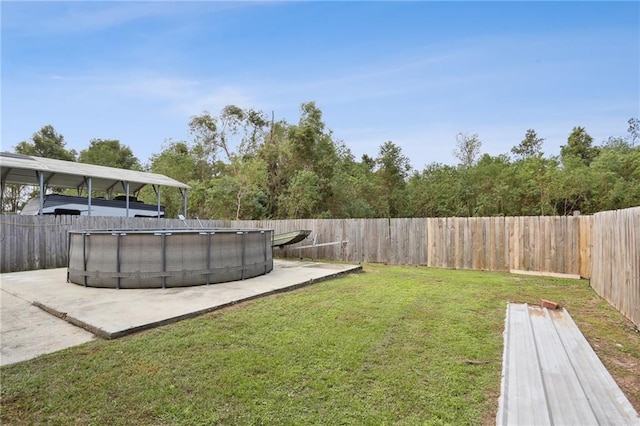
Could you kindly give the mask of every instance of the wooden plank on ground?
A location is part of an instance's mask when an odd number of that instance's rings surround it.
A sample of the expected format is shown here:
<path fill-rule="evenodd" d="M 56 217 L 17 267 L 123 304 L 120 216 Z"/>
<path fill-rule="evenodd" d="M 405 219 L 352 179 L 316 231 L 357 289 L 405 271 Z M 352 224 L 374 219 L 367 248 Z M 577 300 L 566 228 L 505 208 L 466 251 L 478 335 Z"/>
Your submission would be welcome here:
<path fill-rule="evenodd" d="M 542 276 L 559 278 L 576 279 L 581 279 L 580 275 L 576 274 L 570 274 L 550 272 L 538 271 L 534 271 L 520 270 L 512 269 L 508 272 L 515 274 L 535 276 Z"/>

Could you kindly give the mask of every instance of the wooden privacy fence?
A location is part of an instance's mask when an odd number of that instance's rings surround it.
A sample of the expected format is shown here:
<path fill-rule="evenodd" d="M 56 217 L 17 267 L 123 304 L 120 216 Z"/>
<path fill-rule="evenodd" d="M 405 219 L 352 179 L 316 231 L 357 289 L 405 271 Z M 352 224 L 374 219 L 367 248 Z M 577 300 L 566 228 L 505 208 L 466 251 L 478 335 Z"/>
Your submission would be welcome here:
<path fill-rule="evenodd" d="M 318 244 L 349 240 L 346 244 L 299 249 L 294 246 L 285 250 L 283 254 L 287 258 L 297 256 L 358 262 L 417 265 L 436 267 L 498 271 L 521 270 L 579 275 L 587 277 L 589 273 L 589 227 L 580 224 L 590 221 L 591 217 L 490 217 L 486 218 L 423 218 L 401 219 L 323 219 L 229 222 L 234 226 L 265 227 L 274 229 L 276 234 L 295 229 L 310 229 Z M 301 245 L 312 244 L 309 240 Z"/>
<path fill-rule="evenodd" d="M 207 221 L 167 219 L 67 216 L 26 216 L 4 215 L 0 221 L 2 257 L 1 262 L 2 272 L 61 267 L 67 266 L 67 231 L 74 229 L 184 228 L 217 228 L 221 227 L 242 228 L 272 228 L 275 234 L 301 229 L 312 230 L 312 236 L 296 246 L 290 246 L 275 253 L 282 257 L 299 257 L 357 262 L 417 265 L 451 268 L 499 271 L 520 270 L 561 273 L 588 276 L 588 268 L 582 267 L 588 259 L 588 242 L 588 227 L 581 226 L 582 221 L 590 221 L 591 217 L 524 217 L 458 218 L 380 219 L 305 219 L 266 221 Z"/>
<path fill-rule="evenodd" d="M 640 327 L 640 207 L 629 209 L 597 213 L 593 217 L 591 254 L 593 262 L 590 284 L 597 293 Z"/>
<path fill-rule="evenodd" d="M 191 228 L 272 228 L 275 234 L 301 229 L 311 229 L 312 236 L 299 244 L 273 253 L 280 257 L 298 257 L 356 262 L 366 262 L 496 271 L 520 270 L 578 275 L 591 280 L 591 284 L 598 293 L 640 326 L 640 282 L 640 207 L 623 210 L 599 213 L 593 216 L 453 218 L 369 219 L 308 219 L 251 221 L 189 220 L 109 217 L 61 216 L 28 216 L 0 215 L 0 272 L 62 267 L 67 265 L 67 231 L 72 229 Z"/>

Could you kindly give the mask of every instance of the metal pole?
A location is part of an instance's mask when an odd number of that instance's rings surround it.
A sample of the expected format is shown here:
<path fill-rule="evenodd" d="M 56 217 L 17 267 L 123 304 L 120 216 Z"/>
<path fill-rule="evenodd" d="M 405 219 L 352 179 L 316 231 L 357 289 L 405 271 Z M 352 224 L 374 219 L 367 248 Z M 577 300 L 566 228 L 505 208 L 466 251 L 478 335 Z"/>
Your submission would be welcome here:
<path fill-rule="evenodd" d="M 243 237 L 242 238 L 242 274 L 241 279 L 244 280 L 245 278 L 245 267 L 246 247 L 246 237 L 247 233 L 246 232 L 242 232 Z"/>
<path fill-rule="evenodd" d="M 72 235 L 69 231 L 67 234 L 67 283 L 71 282 L 70 281 L 70 274 L 69 270 L 70 266 L 71 244 L 71 237 Z"/>
<path fill-rule="evenodd" d="M 184 191 L 184 211 L 183 213 L 186 219 L 187 216 L 187 212 L 188 198 L 188 191 L 186 188 Z"/>
<path fill-rule="evenodd" d="M 166 290 L 166 237 L 167 233 L 162 233 L 162 259 L 163 267 L 162 288 Z"/>
<path fill-rule="evenodd" d="M 263 243 L 264 241 L 263 248 L 263 256 L 264 268 L 264 272 L 266 275 L 267 271 L 267 237 L 265 231 L 261 231 L 261 232 L 263 235 Z"/>
<path fill-rule="evenodd" d="M 157 195 L 157 216 L 159 220 L 161 216 L 161 187 L 159 186 L 158 185 L 156 193 Z"/>
<path fill-rule="evenodd" d="M 117 241 L 117 272 L 116 285 L 116 289 L 120 289 L 120 282 L 121 278 L 120 275 L 121 270 L 120 253 L 120 238 L 121 234 L 120 233 L 116 233 Z"/>
<path fill-rule="evenodd" d="M 1 188 L 0 197 L 0 214 L 4 213 L 4 193 L 6 185 L 4 180 L 3 179 L 0 183 L 0 190 Z"/>
<path fill-rule="evenodd" d="M 84 277 L 83 279 L 84 285 L 86 288 L 88 284 L 87 280 L 88 280 L 86 273 L 87 271 L 87 267 L 86 246 L 86 241 L 87 233 L 83 231 L 83 266 Z"/>
<path fill-rule="evenodd" d="M 44 173 L 39 171 L 35 172 L 37 173 L 39 181 L 40 196 L 39 197 L 40 204 L 39 215 L 43 215 L 44 203 Z"/>
<path fill-rule="evenodd" d="M 92 179 L 90 176 L 88 179 L 88 187 L 87 185 L 88 191 L 88 216 L 91 216 L 92 214 Z"/>
<path fill-rule="evenodd" d="M 126 216 L 128 219 L 129 215 L 129 196 L 130 188 L 130 184 L 127 180 L 126 185 Z"/>
<path fill-rule="evenodd" d="M 211 265 L 210 267 L 211 253 L 211 237 L 212 233 L 207 233 L 207 255 L 206 266 L 207 270 L 206 279 L 206 284 L 209 285 L 210 283 L 210 271 Z"/>

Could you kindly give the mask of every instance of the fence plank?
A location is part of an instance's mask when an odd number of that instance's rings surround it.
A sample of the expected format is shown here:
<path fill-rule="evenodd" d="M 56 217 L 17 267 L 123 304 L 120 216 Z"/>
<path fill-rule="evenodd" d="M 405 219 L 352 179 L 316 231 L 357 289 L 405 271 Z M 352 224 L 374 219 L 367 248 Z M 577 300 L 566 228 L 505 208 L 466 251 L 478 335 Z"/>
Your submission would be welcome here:
<path fill-rule="evenodd" d="M 580 247 L 579 252 L 580 260 L 579 258 L 580 269 L 579 273 L 582 278 L 589 278 L 591 275 L 591 240 L 592 216 L 580 216 L 579 221 L 579 237 Z"/>

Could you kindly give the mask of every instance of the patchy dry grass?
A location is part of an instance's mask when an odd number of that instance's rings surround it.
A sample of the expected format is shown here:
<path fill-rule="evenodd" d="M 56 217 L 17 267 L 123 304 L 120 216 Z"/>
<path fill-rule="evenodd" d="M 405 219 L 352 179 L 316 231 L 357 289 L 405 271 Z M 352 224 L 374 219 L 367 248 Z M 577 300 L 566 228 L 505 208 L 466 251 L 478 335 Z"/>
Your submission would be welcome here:
<path fill-rule="evenodd" d="M 537 303 L 541 297 L 554 300 L 566 307 L 637 409 L 640 402 L 638 370 L 640 358 L 640 336 L 627 320 L 593 293 L 587 282 L 494 273 L 373 265 L 366 265 L 364 272 L 287 293 L 253 301 L 204 316 L 113 341 L 96 341 L 0 369 L 3 424 L 284 424 L 494 424 L 500 387 L 502 336 L 507 301 Z"/>

